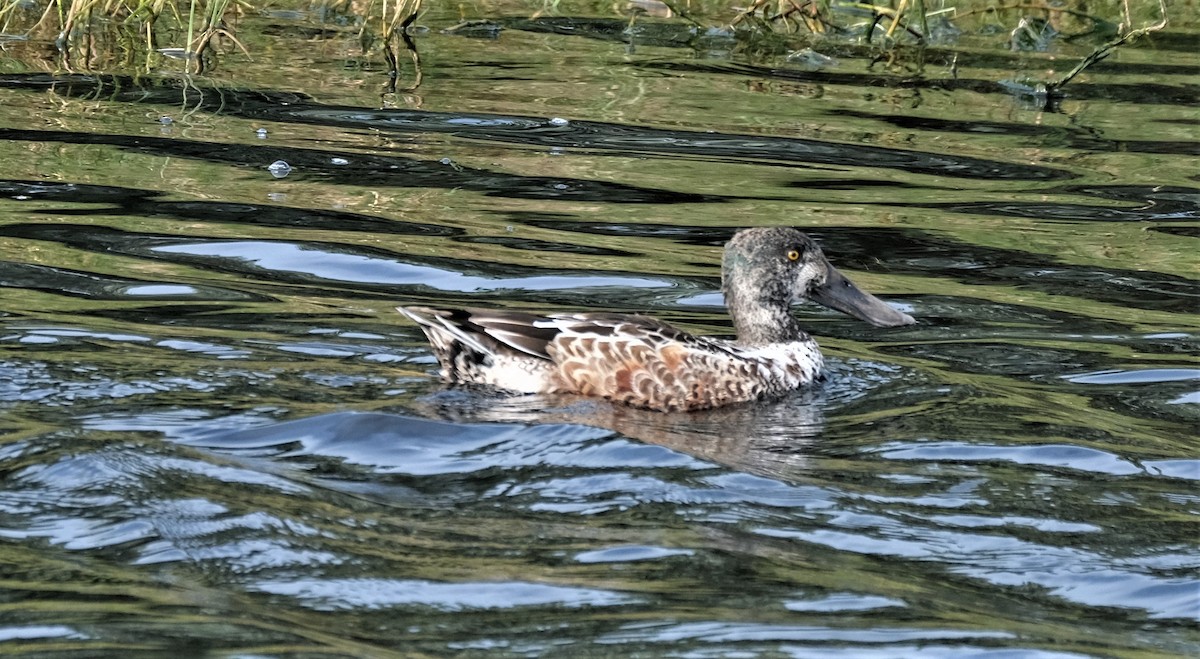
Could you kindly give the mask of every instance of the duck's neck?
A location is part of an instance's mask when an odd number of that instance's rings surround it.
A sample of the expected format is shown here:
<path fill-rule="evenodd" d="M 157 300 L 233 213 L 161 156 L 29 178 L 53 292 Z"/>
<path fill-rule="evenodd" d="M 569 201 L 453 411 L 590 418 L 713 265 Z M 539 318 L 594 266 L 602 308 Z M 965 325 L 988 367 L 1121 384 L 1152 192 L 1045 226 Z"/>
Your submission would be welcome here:
<path fill-rule="evenodd" d="M 757 294 L 734 290 L 726 290 L 726 300 L 737 334 L 737 343 L 750 347 L 805 340 L 807 336 L 790 313 L 789 307 L 777 301 L 781 298 L 766 298 L 761 293 Z"/>

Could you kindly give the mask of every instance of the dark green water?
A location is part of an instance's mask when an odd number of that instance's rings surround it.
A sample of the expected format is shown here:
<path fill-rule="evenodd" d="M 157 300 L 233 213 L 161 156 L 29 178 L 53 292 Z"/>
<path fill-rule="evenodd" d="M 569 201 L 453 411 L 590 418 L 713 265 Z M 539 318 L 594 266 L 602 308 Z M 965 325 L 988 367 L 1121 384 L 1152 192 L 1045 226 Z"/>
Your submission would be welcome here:
<path fill-rule="evenodd" d="M 1088 46 L 1018 56 L 1000 48 L 965 50 L 955 70 L 934 52 L 921 67 L 844 56 L 827 71 L 733 53 L 734 43 L 622 37 L 620 25 L 597 32 L 513 21 L 494 41 L 432 32 L 417 37 L 424 79 L 416 91 L 382 95 L 383 73 L 356 66 L 353 32 L 307 33 L 300 18 L 252 18 L 254 60 L 231 54 L 210 77 L 49 74 L 13 54 L 0 59 L 0 583 L 0 651 L 62 656 L 402 656 L 1177 657 L 1198 652 L 1200 344 L 1200 131 L 1194 33 L 1170 32 L 1122 50 L 1071 85 L 1055 112 L 1011 96 L 998 81 L 1069 68 Z M 644 312 L 704 333 L 729 334 L 718 286 L 720 244 L 738 227 L 777 224 L 806 229 L 858 283 L 920 319 L 916 326 L 881 330 L 811 305 L 795 309 L 827 354 L 829 380 L 779 402 L 692 415 L 663 415 L 580 401 L 443 389 L 421 334 L 391 310 L 400 303 Z M 267 171 L 279 159 L 292 168 L 282 179 Z"/>

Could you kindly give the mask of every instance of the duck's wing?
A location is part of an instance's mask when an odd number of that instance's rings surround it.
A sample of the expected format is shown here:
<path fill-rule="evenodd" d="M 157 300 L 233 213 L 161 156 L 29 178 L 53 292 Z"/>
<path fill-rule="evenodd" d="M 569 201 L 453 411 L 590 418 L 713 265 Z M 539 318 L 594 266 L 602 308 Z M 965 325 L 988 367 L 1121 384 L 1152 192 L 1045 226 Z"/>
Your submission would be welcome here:
<path fill-rule="evenodd" d="M 398 311 L 421 326 L 436 351 L 457 352 L 452 344 L 457 343 L 483 357 L 502 355 L 524 356 L 542 360 L 551 360 L 546 348 L 559 332 L 548 317 L 524 312 L 478 309 L 437 309 L 422 307 L 397 307 Z"/>
<path fill-rule="evenodd" d="M 548 316 L 538 325 L 553 325 L 557 331 L 550 343 L 559 345 L 560 351 L 565 344 L 578 342 L 584 339 L 592 339 L 592 343 L 637 343 L 653 348 L 672 346 L 692 350 L 709 351 L 733 356 L 740 350 L 731 342 L 693 334 L 651 317 L 638 314 L 599 313 L 558 314 Z"/>

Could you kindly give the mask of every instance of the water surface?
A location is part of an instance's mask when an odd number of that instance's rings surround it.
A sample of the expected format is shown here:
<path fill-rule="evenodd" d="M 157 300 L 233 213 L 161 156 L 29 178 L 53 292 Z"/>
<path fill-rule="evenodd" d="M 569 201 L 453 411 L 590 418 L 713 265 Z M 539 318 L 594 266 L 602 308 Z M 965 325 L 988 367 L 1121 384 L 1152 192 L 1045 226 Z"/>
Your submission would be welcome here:
<path fill-rule="evenodd" d="M 1200 63 L 1178 32 L 1122 50 L 1080 80 L 1054 109 L 1032 107 L 999 82 L 1087 54 L 1083 45 L 1040 55 L 966 49 L 955 71 L 934 51 L 918 71 L 848 55 L 824 72 L 662 33 L 639 33 L 632 45 L 622 23 L 503 20 L 496 40 L 430 31 L 419 38 L 425 80 L 414 93 L 387 94 L 381 71 L 347 66 L 356 44 L 352 31 L 300 32 L 302 17 L 252 17 L 257 49 L 288 48 L 286 61 L 231 59 L 208 78 L 51 73 L 5 64 L 0 88 L 0 565 L 0 649 L 68 656 L 160 656 L 167 651 L 233 656 L 471 656 L 1116 657 L 1191 656 L 1200 648 L 1197 532 L 1200 406 L 1196 76 Z M 883 330 L 808 304 L 794 312 L 819 340 L 830 364 L 827 381 L 776 402 L 689 415 L 656 414 L 572 398 L 517 397 L 440 386 L 424 338 L 392 310 L 398 303 L 647 312 L 700 333 L 730 334 L 719 291 L 719 247 L 739 226 L 796 225 L 817 238 L 840 269 L 921 322 Z"/>

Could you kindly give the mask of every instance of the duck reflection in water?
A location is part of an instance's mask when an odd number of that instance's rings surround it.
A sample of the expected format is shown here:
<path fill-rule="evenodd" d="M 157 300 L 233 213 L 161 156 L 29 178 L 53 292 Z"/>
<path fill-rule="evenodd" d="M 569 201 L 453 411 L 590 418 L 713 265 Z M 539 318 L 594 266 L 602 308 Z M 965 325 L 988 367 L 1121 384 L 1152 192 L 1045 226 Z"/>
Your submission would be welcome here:
<path fill-rule="evenodd" d="M 742 472 L 777 479 L 795 478 L 807 470 L 810 443 L 825 429 L 825 411 L 830 401 L 823 387 L 794 391 L 770 405 L 734 405 L 681 415 L 636 408 L 599 399 L 572 395 L 507 395 L 497 390 L 471 389 L 443 390 L 418 399 L 405 412 L 458 424 L 497 424 L 525 426 L 533 446 L 540 429 L 551 427 L 587 426 L 613 432 L 617 435 Z"/>

